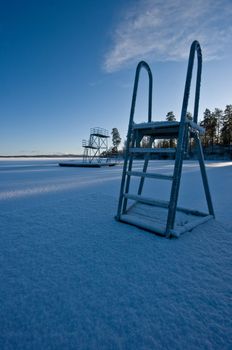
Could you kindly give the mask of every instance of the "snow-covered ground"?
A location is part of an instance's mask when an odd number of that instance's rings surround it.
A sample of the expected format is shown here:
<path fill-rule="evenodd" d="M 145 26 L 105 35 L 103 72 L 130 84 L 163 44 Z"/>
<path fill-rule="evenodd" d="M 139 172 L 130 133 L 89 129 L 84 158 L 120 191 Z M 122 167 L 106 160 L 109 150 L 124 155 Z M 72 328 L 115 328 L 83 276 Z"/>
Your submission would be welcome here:
<path fill-rule="evenodd" d="M 0 349 L 150 349 L 232 349 L 232 181 L 232 162 L 207 162 L 207 171 L 216 214 L 216 218 L 175 239 L 162 238 L 134 227 L 115 221 L 122 166 L 92 169 L 58 167 L 56 159 L 40 160 L 0 160 L 0 270 L 1 274 L 0 295 Z M 179 205 L 205 211 L 206 207 L 198 166 L 196 162 L 185 162 Z M 145 192 L 160 199 L 168 199 L 169 189 L 166 182 L 157 180 L 146 180 Z M 151 167 L 162 173 L 171 174 L 173 163 L 169 161 L 153 161 Z M 136 162 L 136 168 L 141 167 L 141 162 Z"/>

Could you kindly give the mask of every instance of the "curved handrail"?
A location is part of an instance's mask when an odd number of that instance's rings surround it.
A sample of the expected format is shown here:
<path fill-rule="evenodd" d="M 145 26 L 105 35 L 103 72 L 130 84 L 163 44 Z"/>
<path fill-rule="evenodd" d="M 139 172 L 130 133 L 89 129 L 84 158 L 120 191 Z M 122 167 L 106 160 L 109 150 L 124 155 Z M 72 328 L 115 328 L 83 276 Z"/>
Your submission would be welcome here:
<path fill-rule="evenodd" d="M 190 49 L 188 66 L 185 86 L 184 95 L 181 114 L 181 122 L 184 123 L 187 112 L 188 102 L 190 91 L 192 75 L 193 68 L 195 55 L 195 52 L 197 52 L 198 63 L 197 70 L 196 85 L 195 94 L 194 109 L 193 120 L 196 124 L 197 123 L 198 115 L 199 104 L 200 92 L 201 79 L 202 65 L 202 57 L 201 48 L 199 42 L 195 40 L 192 44 Z"/>
<path fill-rule="evenodd" d="M 201 49 L 200 45 L 198 41 L 194 41 L 191 46 L 189 56 L 188 66 L 185 86 L 184 95 L 181 114 L 180 124 L 177 147 L 175 164 L 174 169 L 174 174 L 173 174 L 175 181 L 173 179 L 172 189 L 171 191 L 170 202 L 174 203 L 171 208 L 170 206 L 167 221 L 166 230 L 167 234 L 174 226 L 176 211 L 177 202 L 178 198 L 180 182 L 180 177 L 183 160 L 183 154 L 186 149 L 187 145 L 186 134 L 186 117 L 192 76 L 195 54 L 197 51 L 198 62 L 196 82 L 195 98 L 194 109 L 194 113 L 193 122 L 197 123 L 198 112 L 200 92 L 201 75 L 202 67 L 202 58 Z"/>
<path fill-rule="evenodd" d="M 132 126 L 134 115 L 136 101 L 137 95 L 138 85 L 140 73 L 141 69 L 143 68 L 147 71 L 149 79 L 149 86 L 148 105 L 148 122 L 151 122 L 152 114 L 152 90 L 153 82 L 152 73 L 150 68 L 148 64 L 144 61 L 140 61 L 137 66 L 135 75 L 134 86 L 133 91 L 131 108 L 130 115 L 129 124 L 129 128 Z"/>
<path fill-rule="evenodd" d="M 137 66 L 135 76 L 133 92 L 132 99 L 128 129 L 126 145 L 126 150 L 124 163 L 123 168 L 122 179 L 121 183 L 119 201 L 118 206 L 117 217 L 116 215 L 117 220 L 119 220 L 122 206 L 123 198 L 123 194 L 126 176 L 127 165 L 129 157 L 129 149 L 131 141 L 133 122 L 135 108 L 138 86 L 139 78 L 141 69 L 143 68 L 147 71 L 149 78 L 149 83 L 148 106 L 148 122 L 151 122 L 152 112 L 152 90 L 153 82 L 152 73 L 148 64 L 144 61 L 140 61 Z M 130 162 L 129 169 L 131 169 L 132 163 L 132 159 L 131 157 Z M 127 182 L 126 187 L 129 186 L 128 179 Z M 128 192 L 128 190 L 125 191 Z"/>

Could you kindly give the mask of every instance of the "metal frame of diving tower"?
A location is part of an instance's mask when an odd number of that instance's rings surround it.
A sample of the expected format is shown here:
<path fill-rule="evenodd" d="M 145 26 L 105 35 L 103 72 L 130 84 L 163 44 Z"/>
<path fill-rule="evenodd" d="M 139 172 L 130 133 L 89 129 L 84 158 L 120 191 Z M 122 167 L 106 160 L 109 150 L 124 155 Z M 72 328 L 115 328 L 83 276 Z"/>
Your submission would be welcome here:
<path fill-rule="evenodd" d="M 89 140 L 82 140 L 82 147 L 84 148 L 83 159 L 83 163 L 101 163 L 102 159 L 101 155 L 103 151 L 107 152 L 108 150 L 108 142 L 109 134 L 108 130 L 99 127 L 95 127 L 90 129 L 90 133 Z"/>
<path fill-rule="evenodd" d="M 170 122 L 166 121 L 152 122 L 152 73 L 148 64 L 143 61 L 139 63 L 136 70 L 129 123 L 128 129 L 125 158 L 122 176 L 118 207 L 116 218 L 118 220 L 144 229 L 166 237 L 174 236 L 178 237 L 182 233 L 188 231 L 214 217 L 214 211 L 211 198 L 207 177 L 201 144 L 200 135 L 204 134 L 204 129 L 197 124 L 200 92 L 202 65 L 202 56 L 200 44 L 196 40 L 191 45 L 181 114 L 180 121 L 176 121 Z M 198 153 L 198 158 L 205 195 L 208 208 L 208 213 L 203 213 L 196 210 L 192 210 L 185 208 L 181 208 L 177 206 L 181 178 L 183 162 L 191 138 L 194 138 Z M 157 153 L 167 152 L 167 149 L 157 148 L 153 147 L 155 139 L 177 139 L 177 147 L 168 149 L 169 152 L 174 152 L 175 156 L 174 172 L 170 175 L 147 172 L 149 160 L 152 158 L 152 154 Z M 140 72 L 143 67 L 147 71 L 149 79 L 148 112 L 148 122 L 137 124 L 134 121 L 134 116 L 138 85 Z M 142 196 L 145 178 L 172 181 L 170 197 L 169 201 L 162 201 L 149 197 Z M 195 55 L 197 55 L 197 66 L 193 120 L 191 121 L 186 117 Z M 133 170 L 133 161 L 137 154 L 144 154 L 144 162 L 142 171 Z M 130 187 L 131 177 L 138 177 L 140 178 L 137 194 L 131 194 Z M 149 137 L 150 141 L 149 148 L 142 148 L 142 141 L 143 137 Z"/>

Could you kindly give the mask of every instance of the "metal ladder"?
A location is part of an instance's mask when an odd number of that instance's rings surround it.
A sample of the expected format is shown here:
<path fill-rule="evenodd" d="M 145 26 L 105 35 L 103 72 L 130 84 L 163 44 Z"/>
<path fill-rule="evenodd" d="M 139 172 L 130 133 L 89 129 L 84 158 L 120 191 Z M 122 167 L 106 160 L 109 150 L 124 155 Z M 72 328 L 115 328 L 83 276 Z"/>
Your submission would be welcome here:
<path fill-rule="evenodd" d="M 138 64 L 136 71 L 132 99 L 126 146 L 125 157 L 122 176 L 117 214 L 116 219 L 139 227 L 167 237 L 173 236 L 177 236 L 214 217 L 214 211 L 209 188 L 201 144 L 200 135 L 204 134 L 204 129 L 197 124 L 199 103 L 202 65 L 202 56 L 200 44 L 196 41 L 191 44 L 181 115 L 180 122 L 174 121 L 170 122 L 166 121 L 156 122 L 152 122 L 152 87 L 153 83 L 152 74 L 149 66 L 146 62 L 142 61 Z M 194 138 L 198 153 L 198 158 L 208 209 L 208 213 L 204 213 L 194 210 L 177 207 L 183 161 L 190 138 Z M 138 124 L 134 123 L 134 116 L 140 71 L 143 68 L 147 71 L 149 80 L 148 109 L 148 122 Z M 170 201 L 159 201 L 152 198 L 143 197 L 142 194 L 145 178 L 149 178 L 172 181 L 170 197 Z M 147 172 L 148 165 L 152 154 L 158 152 L 175 152 L 175 162 L 173 175 L 167 175 Z M 167 211 L 165 224 L 159 225 L 151 222 L 150 218 L 147 222 L 132 214 L 133 208 L 139 203 L 145 205 L 162 208 Z M 186 118 L 193 68 L 194 64 L 195 52 L 197 55 L 197 72 L 195 93 L 194 112 L 192 121 Z M 177 147 L 173 149 L 161 149 L 152 147 L 154 140 L 159 138 L 166 139 L 177 138 Z M 137 154 L 144 154 L 144 162 L 142 171 L 133 171 L 133 161 Z M 140 177 L 137 195 L 129 194 L 131 177 Z M 176 215 L 177 211 L 190 218 L 194 218 L 194 220 L 187 220 L 187 224 L 183 225 L 175 225 Z M 148 149 L 141 147 L 141 141 L 144 136 L 148 136 L 150 140 Z M 133 201 L 133 205 L 128 207 L 128 200 Z"/>

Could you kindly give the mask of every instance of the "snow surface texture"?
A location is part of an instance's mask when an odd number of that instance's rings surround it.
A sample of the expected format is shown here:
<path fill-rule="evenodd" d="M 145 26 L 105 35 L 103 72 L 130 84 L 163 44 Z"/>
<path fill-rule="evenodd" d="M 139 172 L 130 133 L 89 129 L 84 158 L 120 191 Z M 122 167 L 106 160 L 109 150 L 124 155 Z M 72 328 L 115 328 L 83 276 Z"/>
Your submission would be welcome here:
<path fill-rule="evenodd" d="M 232 232 L 232 199 L 231 195 L 232 181 L 232 163 L 207 162 L 207 169 L 217 220 L 212 220 L 177 239 L 162 238 L 126 224 L 115 221 L 122 167 L 91 169 L 58 167 L 56 160 L 30 161 L 2 161 L 0 163 L 0 233 L 1 237 L 0 260 L 1 281 L 0 290 L 0 349 L 131 349 L 232 349 L 232 274 L 231 270 Z M 197 162 L 185 162 L 179 205 L 205 211 L 206 207 Z M 147 180 L 144 192 L 161 199 L 167 199 L 169 191 L 163 181 Z M 153 161 L 151 167 L 162 173 L 171 173 L 173 163 L 166 161 Z M 141 168 L 141 163 L 137 162 L 135 168 Z"/>

